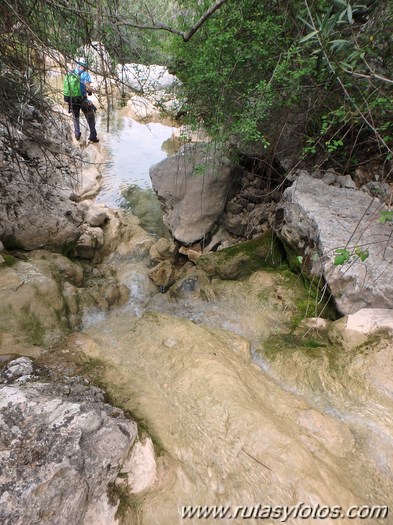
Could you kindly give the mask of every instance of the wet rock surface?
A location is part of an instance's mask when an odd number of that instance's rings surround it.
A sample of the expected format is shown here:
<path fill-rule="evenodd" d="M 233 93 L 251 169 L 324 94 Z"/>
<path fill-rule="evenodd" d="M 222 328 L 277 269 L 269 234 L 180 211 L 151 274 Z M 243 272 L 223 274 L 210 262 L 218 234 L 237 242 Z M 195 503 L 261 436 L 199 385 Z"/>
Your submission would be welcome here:
<path fill-rule="evenodd" d="M 225 505 L 235 501 L 248 505 L 260 500 L 267 504 L 295 504 L 300 501 L 347 507 L 353 504 L 387 503 L 392 479 L 391 473 L 384 470 L 375 454 L 370 454 L 369 448 L 378 434 L 378 429 L 369 435 L 358 421 L 344 421 L 332 412 L 318 408 L 273 381 L 250 361 L 250 347 L 247 339 L 229 331 L 210 328 L 168 315 L 152 312 L 132 321 L 125 315 L 111 316 L 100 329 L 98 325 L 84 334 L 73 336 L 73 344 L 89 357 L 105 362 L 103 379 L 114 398 L 145 421 L 154 437 L 159 439 L 164 452 L 157 466 L 157 483 L 149 494 L 134 501 L 142 524 L 175 524 L 179 518 L 179 504 L 192 505 Z M 389 446 L 379 438 L 380 454 L 389 455 Z M 132 523 L 131 510 L 125 522 Z M 298 521 L 290 518 L 287 522 L 293 525 Z M 133 345 L 128 344 L 132 333 Z"/>

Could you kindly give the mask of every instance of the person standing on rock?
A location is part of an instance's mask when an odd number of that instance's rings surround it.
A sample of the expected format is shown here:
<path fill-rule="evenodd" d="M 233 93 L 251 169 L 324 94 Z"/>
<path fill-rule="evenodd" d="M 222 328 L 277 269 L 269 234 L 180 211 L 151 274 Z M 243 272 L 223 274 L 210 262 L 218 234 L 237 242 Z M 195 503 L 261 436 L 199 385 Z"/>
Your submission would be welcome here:
<path fill-rule="evenodd" d="M 88 66 L 86 59 L 81 58 L 76 61 L 77 65 L 74 69 L 69 69 L 64 80 L 64 99 L 69 105 L 69 112 L 73 114 L 74 132 L 76 140 L 80 140 L 81 136 L 80 125 L 80 112 L 82 109 L 88 124 L 90 133 L 88 140 L 95 143 L 99 142 L 95 124 L 95 105 L 86 97 L 92 93 L 91 80 L 91 76 L 87 70 Z"/>

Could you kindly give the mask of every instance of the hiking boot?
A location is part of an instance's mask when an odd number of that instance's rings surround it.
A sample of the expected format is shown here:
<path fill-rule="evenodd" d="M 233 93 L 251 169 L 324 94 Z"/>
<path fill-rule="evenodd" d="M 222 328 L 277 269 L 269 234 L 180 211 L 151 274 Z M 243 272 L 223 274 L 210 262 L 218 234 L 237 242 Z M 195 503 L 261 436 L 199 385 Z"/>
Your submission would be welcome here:
<path fill-rule="evenodd" d="M 81 134 L 77 135 L 75 135 L 75 138 L 78 142 L 80 140 L 81 136 Z"/>
<path fill-rule="evenodd" d="M 98 143 L 99 141 L 99 139 L 97 138 L 89 138 L 88 140 L 89 142 Z"/>

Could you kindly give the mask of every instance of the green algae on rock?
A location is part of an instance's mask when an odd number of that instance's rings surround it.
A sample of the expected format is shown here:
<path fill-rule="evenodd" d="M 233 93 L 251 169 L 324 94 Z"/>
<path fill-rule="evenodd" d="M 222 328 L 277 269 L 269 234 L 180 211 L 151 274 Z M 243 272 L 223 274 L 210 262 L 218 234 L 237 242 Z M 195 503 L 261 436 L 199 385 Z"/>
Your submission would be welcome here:
<path fill-rule="evenodd" d="M 277 268 L 285 262 L 285 257 L 280 242 L 276 236 L 269 231 L 255 239 L 243 242 L 216 252 L 209 253 L 200 257 L 197 263 L 197 267 L 205 272 L 209 276 L 216 276 L 222 279 L 240 279 L 245 277 L 258 270 L 269 268 Z"/>

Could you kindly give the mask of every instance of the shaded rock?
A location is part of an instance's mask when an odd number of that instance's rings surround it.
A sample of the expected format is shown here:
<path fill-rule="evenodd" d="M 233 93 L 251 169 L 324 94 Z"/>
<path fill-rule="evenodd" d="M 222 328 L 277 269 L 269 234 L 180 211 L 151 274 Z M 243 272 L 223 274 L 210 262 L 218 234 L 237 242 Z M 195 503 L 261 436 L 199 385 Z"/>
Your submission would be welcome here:
<path fill-rule="evenodd" d="M 29 261 L 47 261 L 52 268 L 56 271 L 60 278 L 77 286 L 81 286 L 84 279 L 84 275 L 82 266 L 76 262 L 70 260 L 69 258 L 62 255 L 43 250 L 29 252 Z M 46 264 L 45 262 L 38 264 Z"/>
<path fill-rule="evenodd" d="M 243 236 L 247 227 L 247 218 L 240 215 L 232 215 L 227 213 L 221 221 L 222 226 L 229 232 L 234 235 L 239 237 Z"/>
<path fill-rule="evenodd" d="M 190 247 L 182 246 L 179 249 L 179 253 L 187 256 L 190 261 L 195 262 L 202 256 L 202 251 L 199 249 L 194 249 Z"/>
<path fill-rule="evenodd" d="M 149 252 L 149 256 L 151 260 L 156 261 L 160 261 L 164 259 L 173 257 L 176 251 L 176 247 L 175 243 L 171 240 L 161 237 L 156 243 L 152 245 Z"/>
<path fill-rule="evenodd" d="M 170 298 L 179 299 L 185 298 L 191 295 L 195 295 L 205 300 L 210 300 L 214 298 L 215 294 L 206 273 L 200 270 L 194 269 L 186 273 L 186 275 L 177 281 L 170 289 Z"/>
<path fill-rule="evenodd" d="M 321 179 L 324 183 L 328 185 L 332 185 L 336 183 L 337 181 L 337 174 L 333 171 L 335 170 L 327 170 L 323 175 Z"/>
<path fill-rule="evenodd" d="M 204 253 L 206 253 L 210 251 L 213 251 L 219 247 L 223 242 L 228 241 L 232 238 L 231 237 L 229 233 L 222 228 L 222 226 L 219 226 L 215 232 L 214 232 L 208 245 L 204 247 Z"/>
<path fill-rule="evenodd" d="M 162 286 L 167 287 L 171 285 L 175 282 L 176 270 L 172 263 L 168 260 L 164 260 L 156 266 L 150 270 L 149 270 L 148 274 L 151 280 L 158 286 Z"/>
<path fill-rule="evenodd" d="M 9 342 L 9 352 L 23 353 L 24 344 L 47 346 L 53 345 L 72 329 L 79 329 L 85 309 L 96 307 L 107 310 L 116 304 L 125 304 L 130 292 L 126 285 L 116 279 L 112 268 L 103 266 L 85 275 L 80 265 L 59 254 L 41 250 L 29 252 L 29 259 L 23 261 L 16 259 L 13 265 L 2 269 L 0 273 L 0 332 L 10 335 L 14 334 L 17 340 Z M 2 341 L 0 336 L 0 351 L 2 352 Z M 31 348 L 25 350 L 31 355 Z"/>
<path fill-rule="evenodd" d="M 227 213 L 232 214 L 238 214 L 242 212 L 244 208 L 243 207 L 240 203 L 235 201 L 236 202 L 232 201 L 227 203 L 226 208 L 225 208 Z"/>
<path fill-rule="evenodd" d="M 211 144 L 195 144 L 193 145 L 186 145 L 175 155 L 164 160 L 150 168 L 150 176 L 152 180 L 154 190 L 157 194 L 163 208 L 165 222 L 171 231 L 174 238 L 185 244 L 191 244 L 205 237 L 211 230 L 222 213 L 234 183 L 233 172 L 229 160 L 218 152 Z"/>
<path fill-rule="evenodd" d="M 351 189 L 357 189 L 357 187 L 350 175 L 339 175 L 341 176 L 337 176 L 337 182 L 342 188 Z"/>
<path fill-rule="evenodd" d="M 385 182 L 372 181 L 362 186 L 361 190 L 373 197 L 376 197 L 384 202 L 389 203 L 392 197 L 393 192 L 391 186 Z"/>
<path fill-rule="evenodd" d="M 274 229 L 291 253 L 289 257 L 302 256 L 307 263 L 307 269 L 313 275 L 323 276 L 328 284 L 340 312 L 344 314 L 355 312 L 363 307 L 382 308 L 393 308 L 393 283 L 391 277 L 391 266 L 393 262 L 393 249 L 390 244 L 391 228 L 389 224 L 382 224 L 378 222 L 380 211 L 386 208 L 381 202 L 359 191 L 342 189 L 326 185 L 321 181 L 302 175 L 293 185 L 284 192 L 283 199 L 277 208 L 273 225 Z M 343 266 L 334 264 L 334 254 L 336 250 L 346 248 L 350 254 L 350 259 Z M 363 263 L 356 257 L 355 250 L 357 246 L 369 249 L 369 256 Z"/>
<path fill-rule="evenodd" d="M 50 344 L 60 339 L 69 328 L 67 322 L 65 302 L 61 294 L 60 279 L 54 270 L 53 276 L 48 267 L 49 263 L 45 261 L 35 261 L 29 262 L 19 261 L 13 267 L 5 268 L 0 272 L 0 330 L 28 337 L 30 342 L 40 345 Z"/>
<path fill-rule="evenodd" d="M 1 370 L 0 375 L 1 380 L 5 382 L 12 382 L 24 376 L 29 376 L 33 374 L 34 369 L 32 360 L 26 357 L 22 357 L 15 359 L 9 363 Z"/>
<path fill-rule="evenodd" d="M 355 172 L 354 179 L 358 187 L 361 187 L 368 183 L 372 181 L 383 181 L 392 171 L 392 160 L 381 163 L 377 161 L 371 161 L 357 168 Z"/>
<path fill-rule="evenodd" d="M 55 108 L 58 113 L 58 129 L 45 127 L 48 136 L 40 137 L 48 146 L 51 145 L 56 151 L 56 156 L 52 154 L 50 147 L 43 152 L 39 146 L 10 126 L 7 133 L 0 132 L 0 158 L 2 157 L 0 192 L 0 239 L 6 248 L 19 248 L 30 250 L 44 247 L 60 252 L 64 246 L 75 241 L 80 234 L 78 227 L 81 221 L 76 205 L 68 199 L 69 188 L 73 183 L 72 176 L 80 165 L 80 160 L 67 144 L 51 137 L 53 133 L 59 134 L 62 130 L 64 112 L 62 108 Z"/>
<path fill-rule="evenodd" d="M 197 261 L 197 267 L 205 272 L 209 276 L 217 276 L 223 279 L 238 279 L 249 275 L 255 271 L 268 267 L 276 267 L 283 263 L 283 255 L 282 250 L 276 238 L 269 232 L 249 241 L 243 242 L 222 250 L 204 255 Z"/>
<path fill-rule="evenodd" d="M 108 210 L 109 220 L 103 227 L 104 237 L 104 244 L 100 251 L 100 255 L 109 257 L 116 252 L 115 258 L 119 255 L 137 258 L 147 256 L 151 247 L 155 243 L 156 238 L 147 232 L 140 226 L 138 218 L 120 210 Z"/>

